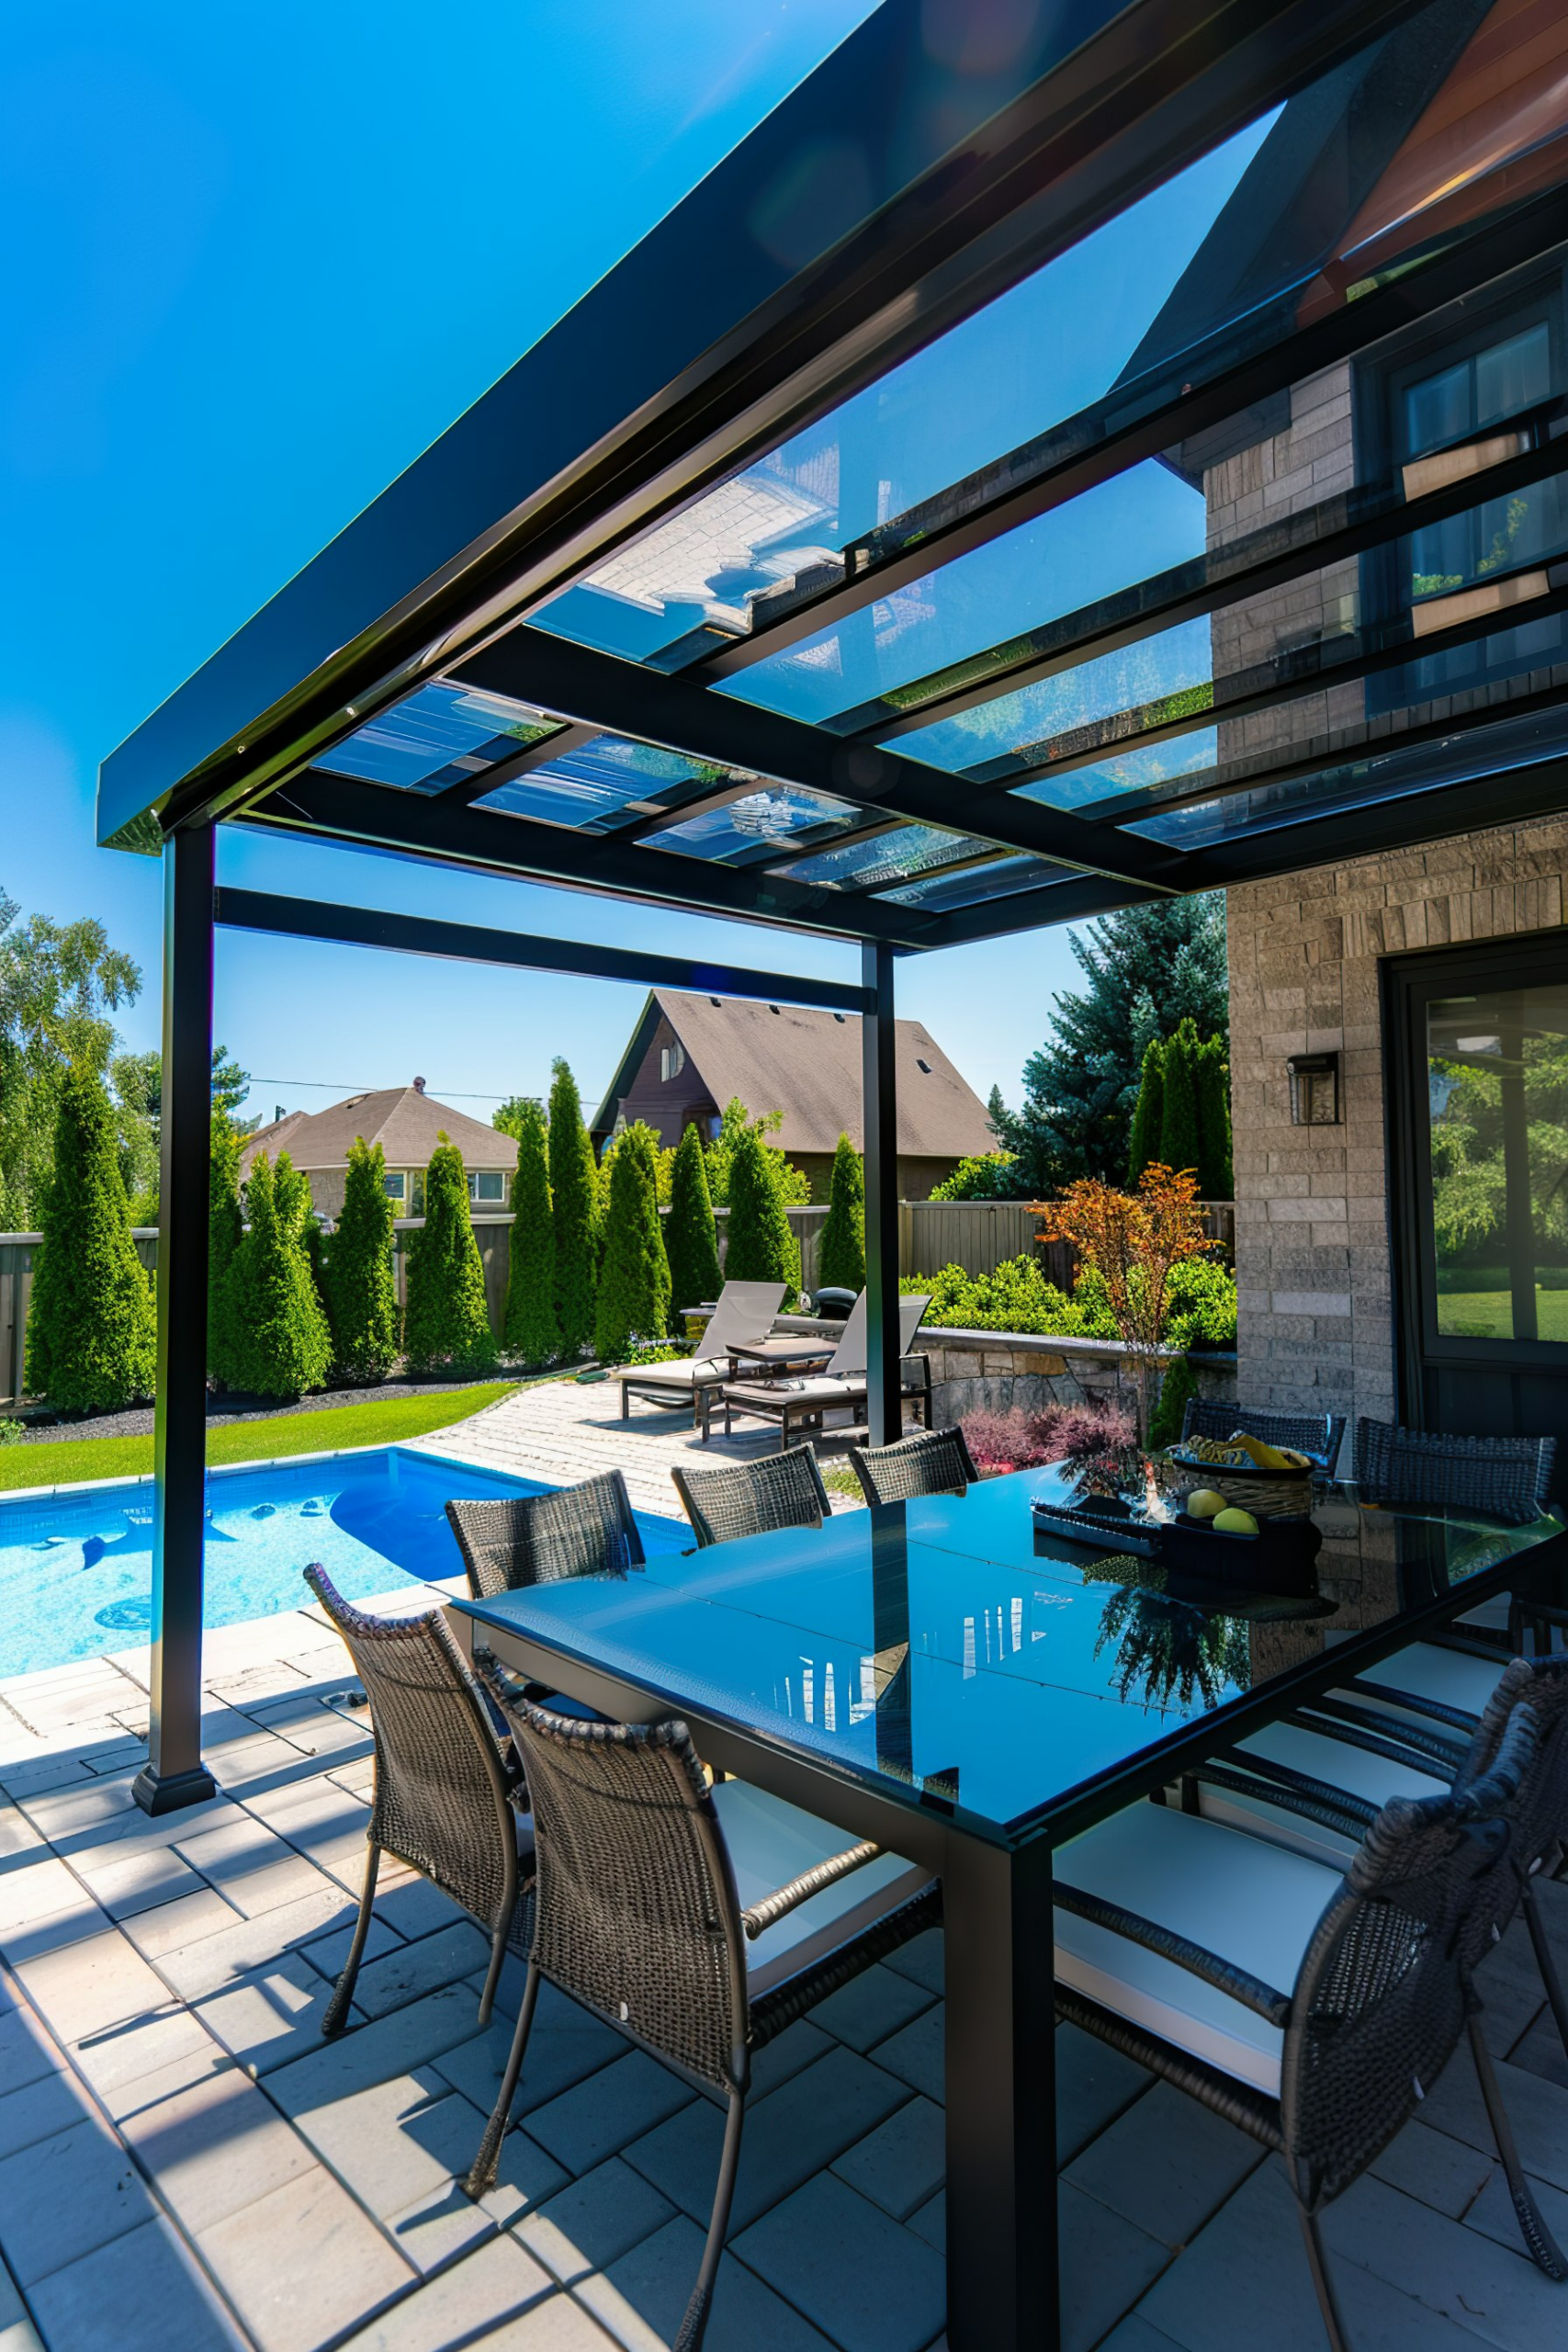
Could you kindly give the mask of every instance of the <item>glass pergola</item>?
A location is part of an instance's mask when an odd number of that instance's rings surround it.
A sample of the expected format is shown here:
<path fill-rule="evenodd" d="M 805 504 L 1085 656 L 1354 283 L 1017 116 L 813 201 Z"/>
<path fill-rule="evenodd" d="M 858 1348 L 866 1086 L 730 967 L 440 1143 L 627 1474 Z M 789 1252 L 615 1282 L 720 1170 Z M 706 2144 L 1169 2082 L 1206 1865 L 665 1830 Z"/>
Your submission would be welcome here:
<path fill-rule="evenodd" d="M 972 41 L 965 13 L 890 0 L 422 458 L 103 763 L 98 838 L 166 865 L 165 1095 L 152 1758 L 141 1793 L 157 1808 L 207 1793 L 198 1745 L 208 1057 L 213 922 L 830 1004 L 864 1014 L 873 1435 L 897 1427 L 897 1247 L 890 1023 L 901 957 L 1528 817 L 1568 799 L 1568 89 L 1552 71 L 1529 71 L 1491 0 L 1253 0 L 1195 16 L 1175 0 L 1067 0 Z M 221 821 L 860 942 L 859 989 L 213 888 L 212 833 Z M 969 2211 L 962 2266 L 1001 2346 L 1021 2341 L 1021 2203 L 1051 2192 L 1020 2158 L 997 2221 Z"/>

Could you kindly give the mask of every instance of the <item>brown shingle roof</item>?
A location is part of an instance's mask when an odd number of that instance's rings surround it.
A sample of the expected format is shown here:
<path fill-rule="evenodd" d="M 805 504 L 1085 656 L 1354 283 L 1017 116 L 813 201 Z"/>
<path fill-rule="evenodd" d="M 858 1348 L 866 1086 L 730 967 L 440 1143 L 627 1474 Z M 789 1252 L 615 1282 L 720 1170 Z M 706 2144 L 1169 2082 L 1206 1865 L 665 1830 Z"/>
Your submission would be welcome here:
<path fill-rule="evenodd" d="M 652 991 L 632 1044 L 593 1125 L 597 1134 L 614 1125 L 617 1097 L 627 1091 L 660 1012 L 667 1018 L 717 1108 L 738 1096 L 755 1115 L 780 1109 L 784 1120 L 774 1139 L 787 1153 L 831 1153 L 841 1131 L 863 1149 L 860 1017 L 796 1007 L 659 989 Z M 908 1157 L 959 1158 L 997 1148 L 982 1102 L 919 1021 L 899 1020 L 897 1028 L 897 1151 Z"/>
<path fill-rule="evenodd" d="M 466 1167 L 515 1169 L 518 1146 L 513 1138 L 410 1087 L 373 1091 L 348 1099 L 312 1115 L 295 1113 L 248 1138 L 241 1153 L 242 1176 L 247 1172 L 258 1151 L 287 1149 L 295 1166 L 308 1170 L 345 1166 L 350 1147 L 356 1137 L 381 1144 L 389 1168 L 417 1168 L 428 1163 L 443 1129 L 460 1151 Z"/>

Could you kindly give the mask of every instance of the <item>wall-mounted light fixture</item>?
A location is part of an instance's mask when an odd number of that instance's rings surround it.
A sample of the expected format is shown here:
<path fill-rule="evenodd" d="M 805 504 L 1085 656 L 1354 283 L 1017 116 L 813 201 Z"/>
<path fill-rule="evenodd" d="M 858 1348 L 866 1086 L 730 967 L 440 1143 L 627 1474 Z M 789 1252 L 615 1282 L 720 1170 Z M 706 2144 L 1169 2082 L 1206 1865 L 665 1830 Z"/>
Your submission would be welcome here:
<path fill-rule="evenodd" d="M 1287 1058 L 1286 1066 L 1290 1083 L 1291 1117 L 1292 1125 L 1313 1126 L 1339 1124 L 1341 1115 L 1339 1104 L 1339 1057 L 1337 1052 L 1295 1055 Z"/>

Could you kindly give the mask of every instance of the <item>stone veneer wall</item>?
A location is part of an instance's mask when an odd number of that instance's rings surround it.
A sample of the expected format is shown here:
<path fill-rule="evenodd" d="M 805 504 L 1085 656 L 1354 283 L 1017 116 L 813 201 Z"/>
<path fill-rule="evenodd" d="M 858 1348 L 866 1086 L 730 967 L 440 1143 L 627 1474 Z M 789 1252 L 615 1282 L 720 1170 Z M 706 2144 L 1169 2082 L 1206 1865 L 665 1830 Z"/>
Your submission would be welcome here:
<path fill-rule="evenodd" d="M 1388 1228 L 1379 966 L 1382 957 L 1561 926 L 1568 857 L 1568 818 L 1553 817 L 1235 888 L 1227 893 L 1238 1303 L 1238 1394 L 1250 1404 L 1395 1418 L 1394 1350 Z M 1293 1051 L 1341 1053 L 1342 1125 L 1314 1130 L 1291 1126 L 1285 1057 Z"/>
<path fill-rule="evenodd" d="M 1131 1400 L 1134 1385 L 1125 1368 L 1126 1351 L 1119 1342 L 1054 1338 L 979 1330 L 920 1330 L 915 1346 L 931 1359 L 933 1425 L 947 1428 L 975 1410 L 1038 1409 L 1050 1403 L 1077 1403 L 1122 1391 Z M 1196 1354 L 1191 1359 L 1201 1396 L 1219 1397 L 1235 1393 L 1235 1359 L 1217 1352 L 1211 1360 Z"/>

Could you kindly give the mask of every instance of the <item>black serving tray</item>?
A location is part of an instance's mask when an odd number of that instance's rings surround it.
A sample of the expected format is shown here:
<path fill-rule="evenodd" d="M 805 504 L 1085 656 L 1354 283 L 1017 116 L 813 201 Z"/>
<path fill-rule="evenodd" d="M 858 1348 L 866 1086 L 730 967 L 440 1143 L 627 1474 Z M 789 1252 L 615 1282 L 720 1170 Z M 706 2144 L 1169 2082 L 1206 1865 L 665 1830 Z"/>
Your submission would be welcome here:
<path fill-rule="evenodd" d="M 1101 1510 L 1038 1498 L 1031 1505 L 1037 1532 L 1149 1559 L 1160 1556 L 1166 1526 L 1127 1508 L 1108 1507 Z"/>
<path fill-rule="evenodd" d="M 1310 1576 L 1324 1538 L 1311 1518 L 1297 1514 L 1261 1518 L 1256 1537 L 1216 1532 L 1209 1521 L 1193 1519 L 1182 1511 L 1166 1524 L 1161 1558 L 1169 1566 L 1195 1576 L 1267 1589 L 1274 1589 L 1281 1577 L 1291 1583 Z"/>

